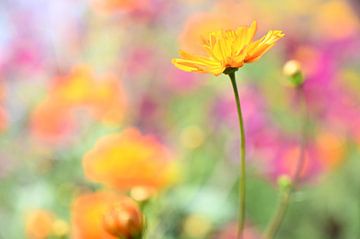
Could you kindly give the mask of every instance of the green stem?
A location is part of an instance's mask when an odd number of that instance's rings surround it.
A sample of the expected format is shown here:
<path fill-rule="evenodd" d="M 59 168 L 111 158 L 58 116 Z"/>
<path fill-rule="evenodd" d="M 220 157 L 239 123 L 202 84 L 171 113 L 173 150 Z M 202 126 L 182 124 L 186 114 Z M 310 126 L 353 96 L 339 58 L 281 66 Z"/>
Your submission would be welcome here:
<path fill-rule="evenodd" d="M 265 234 L 264 239 L 274 239 L 285 217 L 285 215 L 289 206 L 291 195 L 292 188 L 289 188 L 282 194 L 278 208 L 270 224 L 270 225 Z"/>
<path fill-rule="evenodd" d="M 237 87 L 236 81 L 235 72 L 230 72 L 229 75 L 232 85 L 236 102 L 238 116 L 240 132 L 241 140 L 240 164 L 239 190 L 240 205 L 239 210 L 238 234 L 237 238 L 242 239 L 243 237 L 243 233 L 245 221 L 245 217 L 246 195 L 246 164 L 245 155 L 246 145 L 243 118 L 241 108 L 240 100 Z"/>
<path fill-rule="evenodd" d="M 293 177 L 291 185 L 283 191 L 279 204 L 278 208 L 265 233 L 264 239 L 274 239 L 276 236 L 285 217 L 287 210 L 289 206 L 291 197 L 293 192 L 295 191 L 296 187 L 300 180 L 302 171 L 304 167 L 306 159 L 305 153 L 306 149 L 306 145 L 308 130 L 309 121 L 308 116 L 307 106 L 304 98 L 303 97 L 303 92 L 301 87 L 297 89 L 300 96 L 303 102 L 303 106 L 304 118 L 303 122 L 299 157 Z"/>

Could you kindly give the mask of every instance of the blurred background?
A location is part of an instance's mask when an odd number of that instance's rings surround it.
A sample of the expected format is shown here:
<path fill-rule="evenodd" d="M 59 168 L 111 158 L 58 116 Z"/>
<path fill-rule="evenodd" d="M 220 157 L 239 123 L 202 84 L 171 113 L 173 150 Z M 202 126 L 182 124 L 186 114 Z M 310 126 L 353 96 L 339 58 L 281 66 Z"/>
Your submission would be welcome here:
<path fill-rule="evenodd" d="M 258 62 L 241 68 L 237 74 L 240 96 L 243 108 L 247 140 L 248 192 L 246 239 L 258 239 L 274 214 L 280 197 L 277 181 L 279 177 L 293 174 L 297 163 L 305 114 L 309 130 L 306 145 L 306 160 L 301 175 L 301 183 L 294 194 L 286 217 L 277 237 L 285 239 L 351 239 L 360 238 L 360 60 L 360 5 L 359 1 L 329 0 L 286 1 L 230 0 L 0 0 L 0 238 L 8 239 L 77 238 L 85 239 L 112 238 L 101 226 L 102 212 L 89 215 L 90 211 L 103 202 L 103 194 L 109 191 L 138 198 L 132 189 L 150 188 L 155 192 L 143 210 L 148 222 L 145 238 L 156 239 L 235 238 L 238 201 L 239 136 L 236 109 L 230 82 L 227 77 L 182 72 L 171 65 L 171 59 L 178 56 L 179 49 L 197 53 L 201 47 L 201 37 L 210 31 L 248 25 L 255 19 L 258 23 L 257 39 L 270 30 L 283 30 L 286 36 Z M 304 77 L 303 99 L 299 97 L 282 70 L 285 63 L 293 58 L 301 63 Z"/>

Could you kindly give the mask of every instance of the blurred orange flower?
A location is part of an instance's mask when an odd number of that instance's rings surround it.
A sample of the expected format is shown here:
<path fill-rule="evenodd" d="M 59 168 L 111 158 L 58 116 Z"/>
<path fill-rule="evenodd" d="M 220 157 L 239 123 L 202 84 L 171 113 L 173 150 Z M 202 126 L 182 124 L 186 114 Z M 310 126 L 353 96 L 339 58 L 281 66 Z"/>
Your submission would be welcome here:
<path fill-rule="evenodd" d="M 56 142 L 64 138 L 73 128 L 73 123 L 71 115 L 68 107 L 62 102 L 48 99 L 44 101 L 32 112 L 31 125 L 32 132 L 35 136 L 52 142 Z"/>
<path fill-rule="evenodd" d="M 105 229 L 103 225 L 103 217 L 109 206 L 121 200 L 122 197 L 116 194 L 109 192 L 98 192 L 78 196 L 74 201 L 72 205 L 72 217 L 71 221 L 72 225 L 72 239 L 114 239 L 118 238 L 109 234 Z"/>
<path fill-rule="evenodd" d="M 119 81 L 115 77 L 110 75 L 99 79 L 94 77 L 91 72 L 90 68 L 84 66 L 80 66 L 75 68 L 70 74 L 64 77 L 59 77 L 55 79 L 47 97 L 35 109 L 32 115 L 31 122 L 32 131 L 37 136 L 48 139 L 56 139 L 60 138 L 70 130 L 74 122 L 73 112 L 79 109 L 84 109 L 98 120 L 104 123 L 117 124 L 123 119 L 126 103 L 125 97 Z"/>
<path fill-rule="evenodd" d="M 27 238 L 32 239 L 45 239 L 49 237 L 52 233 L 53 225 L 53 223 L 55 219 L 54 215 L 50 212 L 49 211 L 38 209 L 40 210 L 35 210 L 28 214 L 26 218 L 26 223 L 25 227 L 26 233 Z"/>
<path fill-rule="evenodd" d="M 127 129 L 122 132 L 106 136 L 99 140 L 94 147 L 84 156 L 83 165 L 86 177 L 91 180 L 122 190 L 127 190 L 136 187 L 143 187 L 156 190 L 164 187 L 173 182 L 176 176 L 176 168 L 167 148 L 152 136 L 142 134 L 136 129 Z"/>
<path fill-rule="evenodd" d="M 343 162 L 345 158 L 346 147 L 343 135 L 325 128 L 321 128 L 316 134 L 313 141 L 306 146 L 302 169 L 299 176 L 303 179 L 312 176 L 322 175 L 331 172 L 340 166 Z M 282 169 L 278 173 L 289 175 L 294 175 L 297 167 L 300 156 L 300 146 L 296 145 L 283 147 L 281 156 L 278 156 L 281 162 L 280 166 Z"/>
<path fill-rule="evenodd" d="M 318 134 L 315 140 L 316 147 L 318 151 L 320 161 L 324 170 L 329 171 L 336 169 L 343 162 L 345 158 L 346 148 L 344 137 L 336 133 L 326 130 L 321 130 Z"/>
<path fill-rule="evenodd" d="M 311 23 L 312 27 L 317 33 L 316 35 L 321 37 L 325 39 L 342 39 L 353 36 L 357 36 L 360 26 L 359 21 L 355 11 L 352 8 L 347 1 L 330 0 L 322 3 L 318 8 Z"/>
<path fill-rule="evenodd" d="M 27 238 L 32 239 L 46 239 L 51 236 L 60 237 L 62 238 L 68 234 L 68 224 L 64 221 L 55 217 L 54 214 L 49 211 L 41 209 L 36 210 L 32 211 L 27 215 L 25 229 Z"/>
<path fill-rule="evenodd" d="M 105 213 L 103 217 L 103 225 L 106 231 L 110 234 L 119 238 L 129 239 L 138 238 L 142 235 L 143 229 L 143 216 L 139 207 L 137 203 L 132 199 L 128 197 L 124 197 L 112 205 Z"/>
<path fill-rule="evenodd" d="M 203 39 L 203 47 L 207 52 L 207 56 L 196 55 L 190 54 L 184 51 L 180 51 L 180 57 L 182 58 L 173 59 L 173 64 L 178 68 L 185 71 L 190 72 L 210 73 L 216 76 L 222 74 L 227 68 L 234 68 L 236 69 L 241 67 L 246 63 L 250 63 L 256 61 L 263 55 L 280 39 L 285 36 L 282 32 L 277 30 L 268 32 L 267 34 L 257 41 L 253 41 L 253 38 L 256 32 L 256 22 L 254 21 L 249 27 L 245 26 L 240 27 L 235 30 L 220 30 L 215 32 L 211 32 L 208 37 Z"/>
<path fill-rule="evenodd" d="M 116 123 L 122 120 L 124 113 L 126 102 L 123 90 L 118 79 L 112 75 L 108 75 L 104 77 L 96 78 L 93 75 L 90 68 L 86 66 L 78 66 L 73 70 L 69 76 L 57 78 L 50 93 L 52 98 L 56 100 L 57 99 L 67 105 L 72 106 L 81 106 L 86 107 L 95 114 L 98 119 Z"/>

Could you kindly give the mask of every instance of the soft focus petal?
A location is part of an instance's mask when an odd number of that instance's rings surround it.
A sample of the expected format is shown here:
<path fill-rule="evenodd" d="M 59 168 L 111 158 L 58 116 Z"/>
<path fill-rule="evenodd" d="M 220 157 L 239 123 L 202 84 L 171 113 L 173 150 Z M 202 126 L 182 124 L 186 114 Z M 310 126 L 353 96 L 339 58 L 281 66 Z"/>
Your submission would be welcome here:
<path fill-rule="evenodd" d="M 285 36 L 282 32 L 283 31 L 269 31 L 266 35 L 259 40 L 252 43 L 251 43 L 247 49 L 247 57 L 246 57 L 244 62 L 249 63 L 253 62 L 257 60 L 262 56 L 280 39 Z"/>

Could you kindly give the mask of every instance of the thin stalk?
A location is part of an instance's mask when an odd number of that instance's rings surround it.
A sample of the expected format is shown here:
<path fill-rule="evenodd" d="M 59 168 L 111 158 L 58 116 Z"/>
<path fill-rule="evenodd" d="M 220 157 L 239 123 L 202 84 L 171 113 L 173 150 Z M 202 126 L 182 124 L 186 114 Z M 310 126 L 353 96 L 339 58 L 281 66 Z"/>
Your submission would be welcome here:
<path fill-rule="evenodd" d="M 275 215 L 271 221 L 270 225 L 267 230 L 264 236 L 264 239 L 272 239 L 276 236 L 285 217 L 287 210 L 288 209 L 291 197 L 291 193 L 292 189 L 290 188 L 283 192 L 282 194 L 278 208 L 275 214 Z"/>
<path fill-rule="evenodd" d="M 302 87 L 297 89 L 303 103 L 304 120 L 303 121 L 301 140 L 300 147 L 300 152 L 295 171 L 292 181 L 289 187 L 284 190 L 281 197 L 278 208 L 265 233 L 264 239 L 274 239 L 276 236 L 284 219 L 291 200 L 292 193 L 296 190 L 297 185 L 300 180 L 302 171 L 304 167 L 306 159 L 306 149 L 308 129 L 309 122 L 308 115 L 307 105 L 303 95 L 303 91 Z"/>
<path fill-rule="evenodd" d="M 240 165 L 239 188 L 239 193 L 240 203 L 239 212 L 238 233 L 237 238 L 242 239 L 243 237 L 243 233 L 245 221 L 245 217 L 246 195 L 246 162 L 245 158 L 246 152 L 246 145 L 243 119 L 241 107 L 236 81 L 235 72 L 231 72 L 233 73 L 229 73 L 229 77 L 230 77 L 233 89 L 236 102 L 238 117 L 240 132 L 241 139 L 240 151 L 241 149 L 240 156 Z"/>

